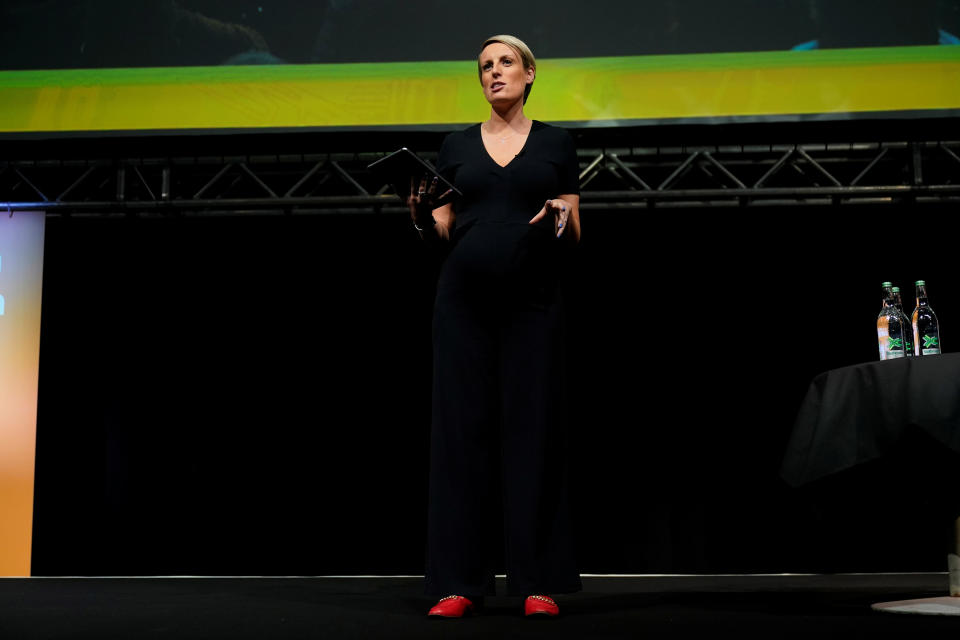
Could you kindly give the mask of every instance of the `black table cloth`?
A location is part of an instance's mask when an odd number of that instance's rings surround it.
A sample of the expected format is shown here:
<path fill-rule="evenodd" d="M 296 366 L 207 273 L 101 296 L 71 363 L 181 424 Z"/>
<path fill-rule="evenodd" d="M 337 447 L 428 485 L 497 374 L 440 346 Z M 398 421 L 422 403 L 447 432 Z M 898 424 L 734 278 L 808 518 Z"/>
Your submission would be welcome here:
<path fill-rule="evenodd" d="M 798 413 L 781 468 L 781 477 L 790 485 L 797 486 L 877 458 L 895 446 L 906 428 L 913 426 L 920 428 L 934 439 L 960 453 L 960 354 L 942 354 L 867 363 L 829 371 L 814 377 Z"/>

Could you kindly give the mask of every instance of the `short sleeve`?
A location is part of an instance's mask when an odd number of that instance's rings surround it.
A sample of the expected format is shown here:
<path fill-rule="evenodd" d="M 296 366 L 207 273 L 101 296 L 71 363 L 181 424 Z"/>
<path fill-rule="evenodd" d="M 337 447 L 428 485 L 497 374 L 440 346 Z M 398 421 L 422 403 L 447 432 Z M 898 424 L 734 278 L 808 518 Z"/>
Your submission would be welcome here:
<path fill-rule="evenodd" d="M 564 194 L 580 194 L 579 172 L 580 172 L 576 149 L 572 136 L 568 131 L 562 130 L 560 149 L 562 160 L 560 167 L 560 188 L 559 193 Z"/>

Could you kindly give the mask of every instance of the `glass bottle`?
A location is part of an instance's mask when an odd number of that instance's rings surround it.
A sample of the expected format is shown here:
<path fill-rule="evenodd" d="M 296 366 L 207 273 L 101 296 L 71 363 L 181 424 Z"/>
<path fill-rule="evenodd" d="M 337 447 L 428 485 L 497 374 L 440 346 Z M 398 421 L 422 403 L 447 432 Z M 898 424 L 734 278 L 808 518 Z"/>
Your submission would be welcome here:
<path fill-rule="evenodd" d="M 892 286 L 891 291 L 893 297 L 894 305 L 901 318 L 901 324 L 904 328 L 903 335 L 905 356 L 910 357 L 914 356 L 911 323 L 903 311 L 900 287 Z"/>
<path fill-rule="evenodd" d="M 941 347 L 938 324 L 936 316 L 929 304 L 926 289 L 925 281 L 919 279 L 916 283 L 916 307 L 912 315 L 912 325 L 914 337 L 914 354 L 919 355 L 933 355 L 941 353 Z"/>
<path fill-rule="evenodd" d="M 891 284 L 884 281 L 882 285 L 883 293 L 883 305 L 877 320 L 877 328 L 878 344 L 880 360 L 885 360 L 905 357 L 904 337 L 907 326 L 894 306 L 894 298 Z"/>

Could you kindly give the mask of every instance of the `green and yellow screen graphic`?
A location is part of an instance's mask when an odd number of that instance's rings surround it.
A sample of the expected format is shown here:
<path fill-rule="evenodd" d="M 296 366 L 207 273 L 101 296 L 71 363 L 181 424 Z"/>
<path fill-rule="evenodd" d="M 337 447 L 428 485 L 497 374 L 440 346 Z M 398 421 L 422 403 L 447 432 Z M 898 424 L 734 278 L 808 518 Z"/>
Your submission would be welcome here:
<path fill-rule="evenodd" d="M 37 133 L 333 128 L 422 127 L 467 124 L 484 119 L 489 108 L 481 93 L 474 60 L 441 62 L 406 62 L 17 71 L 0 71 L 0 134 Z M 808 116 L 860 115 L 873 113 L 934 114 L 960 109 L 960 46 L 913 46 L 852 49 L 542 59 L 538 63 L 537 79 L 526 110 L 531 117 L 552 122 L 609 125 L 686 120 L 714 122 L 741 118 L 786 119 Z"/>

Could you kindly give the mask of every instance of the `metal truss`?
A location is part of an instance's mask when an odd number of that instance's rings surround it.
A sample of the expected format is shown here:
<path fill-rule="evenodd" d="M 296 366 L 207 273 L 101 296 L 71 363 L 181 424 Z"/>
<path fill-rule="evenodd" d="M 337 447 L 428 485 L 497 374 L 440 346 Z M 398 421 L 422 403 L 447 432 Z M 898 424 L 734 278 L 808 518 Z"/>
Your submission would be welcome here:
<path fill-rule="evenodd" d="M 581 187 L 586 201 L 595 206 L 611 208 L 664 207 L 735 207 L 758 206 L 878 204 L 910 202 L 960 202 L 960 142 L 933 142 L 853 143 L 805 145 L 751 145 L 644 149 L 604 150 L 596 154 L 581 172 Z"/>
<path fill-rule="evenodd" d="M 927 141 L 915 142 L 659 147 L 580 149 L 582 208 L 586 210 L 642 209 L 664 207 L 727 207 L 960 202 L 960 142 Z M 152 158 L 117 157 L 97 160 L 29 160 L 0 162 L 0 210 L 44 210 L 49 215 L 198 215 L 356 213 L 401 212 L 405 209 L 390 187 L 366 168 L 385 154 L 381 152 Z M 436 161 L 435 154 L 421 154 L 429 161 Z"/>

